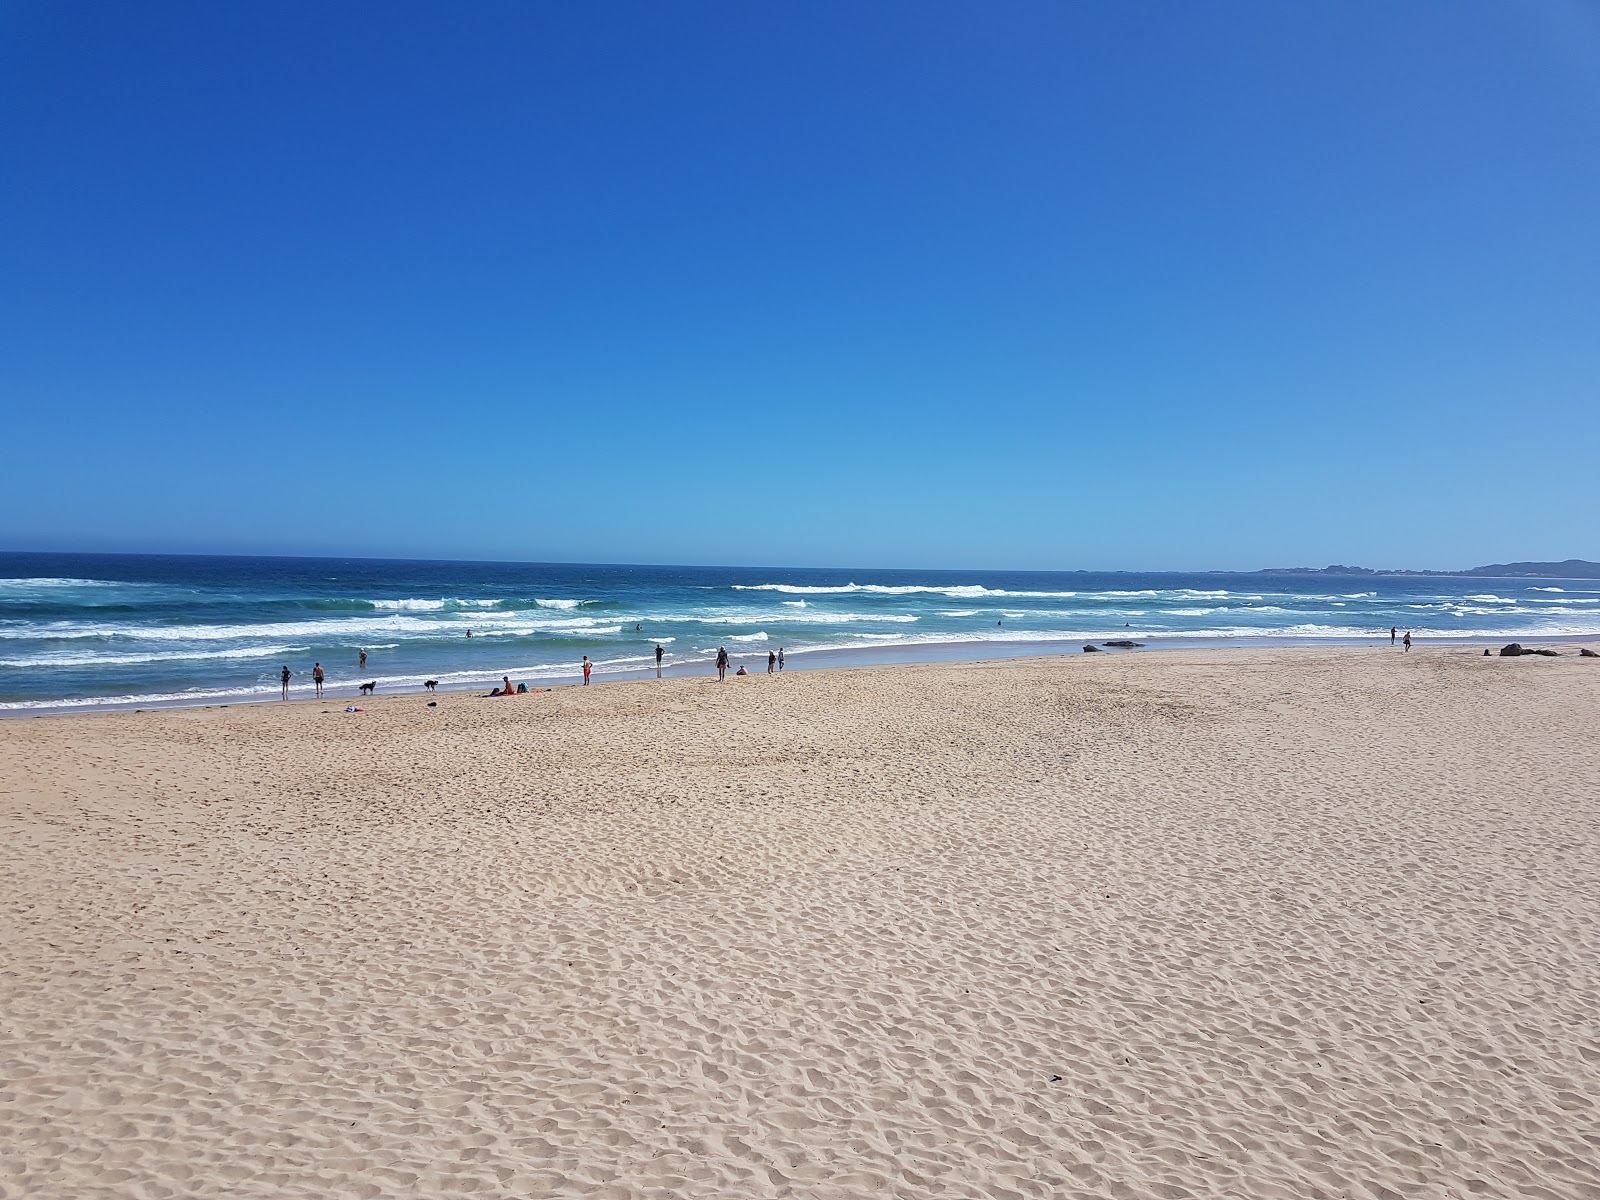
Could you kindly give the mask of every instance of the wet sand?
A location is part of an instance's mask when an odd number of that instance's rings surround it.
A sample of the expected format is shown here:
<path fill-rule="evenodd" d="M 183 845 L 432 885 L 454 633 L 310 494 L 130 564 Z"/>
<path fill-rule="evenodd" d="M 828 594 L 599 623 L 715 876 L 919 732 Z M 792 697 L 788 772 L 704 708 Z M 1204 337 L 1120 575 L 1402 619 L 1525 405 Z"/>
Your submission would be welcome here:
<path fill-rule="evenodd" d="M 1580 1197 L 1600 1194 L 1600 755 L 1600 662 L 1581 658 L 1481 659 L 1481 650 L 1380 647 L 1112 654 L 607 684 L 512 698 L 381 696 L 346 715 L 343 701 L 48 717 L 0 722 L 0 1197 L 1119 1197 Z"/>

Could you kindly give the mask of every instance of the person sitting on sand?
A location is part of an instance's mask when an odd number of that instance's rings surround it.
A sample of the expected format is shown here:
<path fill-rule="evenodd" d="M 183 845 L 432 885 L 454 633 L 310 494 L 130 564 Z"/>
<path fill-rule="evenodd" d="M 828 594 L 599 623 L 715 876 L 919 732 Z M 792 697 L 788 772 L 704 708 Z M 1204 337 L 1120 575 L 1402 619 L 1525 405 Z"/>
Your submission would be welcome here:
<path fill-rule="evenodd" d="M 746 676 L 748 673 L 745 667 L 742 664 L 735 673 L 738 676 Z"/>
<path fill-rule="evenodd" d="M 525 682 L 522 682 L 517 685 L 516 692 L 519 694 L 526 694 L 529 690 Z"/>
<path fill-rule="evenodd" d="M 503 686 L 501 692 L 502 695 L 510 695 L 514 694 L 515 690 L 508 676 L 503 676 Z"/>

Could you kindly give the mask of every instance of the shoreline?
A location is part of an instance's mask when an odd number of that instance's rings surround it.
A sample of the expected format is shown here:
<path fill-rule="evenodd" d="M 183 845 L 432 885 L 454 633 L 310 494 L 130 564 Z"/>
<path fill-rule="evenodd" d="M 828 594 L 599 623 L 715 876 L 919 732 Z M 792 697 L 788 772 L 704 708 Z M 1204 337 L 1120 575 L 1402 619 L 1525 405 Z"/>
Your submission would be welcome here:
<path fill-rule="evenodd" d="M 1130 629 L 1119 635 L 1143 643 L 1136 649 L 1105 647 L 1101 639 L 1080 638 L 926 642 L 788 651 L 784 673 L 855 667 L 981 662 L 989 660 L 1076 656 L 1090 643 L 1105 653 L 1126 656 L 1149 652 L 1361 648 L 1402 650 L 1380 637 L 1274 638 L 1200 638 L 1161 634 L 1140 636 Z M 189 708 L 227 708 L 246 705 L 278 704 L 317 699 L 309 686 L 292 685 L 286 702 L 275 689 L 223 690 L 186 696 L 64 698 L 47 701 L 0 702 L 0 721 L 38 717 Z M 501 675 L 521 676 L 542 691 L 581 685 L 581 670 L 534 677 L 529 672 L 548 668 L 523 666 L 499 669 L 494 675 L 440 682 L 437 694 L 462 694 L 499 686 Z M 1462 647 L 1498 648 L 1512 641 L 1551 647 L 1566 646 L 1573 655 L 1586 640 L 1568 635 L 1525 635 L 1515 637 L 1468 635 L 1458 638 L 1414 639 L 1414 649 Z M 594 684 L 699 677 L 716 672 L 708 658 L 649 667 L 594 672 Z M 420 679 L 378 676 L 378 696 L 427 695 Z M 766 649 L 730 654 L 730 678 L 739 664 L 752 674 L 765 674 Z M 328 685 L 322 699 L 360 703 L 365 697 L 351 685 Z M 1587 640 L 1600 643 L 1600 633 Z"/>

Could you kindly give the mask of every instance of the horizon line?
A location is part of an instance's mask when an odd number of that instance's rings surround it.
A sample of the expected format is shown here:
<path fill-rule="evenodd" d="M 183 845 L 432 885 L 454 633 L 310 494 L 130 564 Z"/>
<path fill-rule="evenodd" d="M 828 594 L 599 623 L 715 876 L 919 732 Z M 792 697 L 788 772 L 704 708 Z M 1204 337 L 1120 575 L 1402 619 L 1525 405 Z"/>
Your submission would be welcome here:
<path fill-rule="evenodd" d="M 1353 564 L 1332 564 L 1323 567 L 1295 566 L 1248 568 L 1116 568 L 912 567 L 878 567 L 858 565 L 818 566 L 759 564 L 570 561 L 560 560 L 389 556 L 354 554 L 234 553 L 181 551 L 0 550 L 0 557 L 33 555 L 67 557 L 195 559 L 275 559 L 318 562 L 346 561 L 382 563 L 445 564 L 582 568 L 683 569 L 739 571 L 815 571 L 937 572 L 956 573 L 969 571 L 1012 574 L 1162 574 L 1183 575 L 1206 574 L 1243 575 L 1308 573 L 1401 576 L 1423 574 L 1439 576 L 1466 575 L 1490 566 L 1517 565 L 1512 563 L 1487 563 L 1472 567 L 1446 569 L 1389 567 L 1369 568 Z M 1574 557 L 1563 560 L 1520 560 L 1545 567 L 1569 564 L 1600 565 Z"/>

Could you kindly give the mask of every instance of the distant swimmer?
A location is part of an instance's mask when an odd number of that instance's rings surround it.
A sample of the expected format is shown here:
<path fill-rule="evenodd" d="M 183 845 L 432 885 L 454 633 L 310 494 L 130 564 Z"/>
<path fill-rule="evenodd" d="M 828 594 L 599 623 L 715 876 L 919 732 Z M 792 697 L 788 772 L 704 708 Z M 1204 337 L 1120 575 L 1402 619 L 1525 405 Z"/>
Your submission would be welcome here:
<path fill-rule="evenodd" d="M 466 630 L 466 636 L 469 640 L 473 636 L 473 632 L 470 628 Z"/>
<path fill-rule="evenodd" d="M 785 652 L 783 647 L 780 647 L 778 651 L 777 660 L 778 668 L 780 672 L 784 667 L 785 657 Z"/>
<path fill-rule="evenodd" d="M 768 673 L 772 675 L 775 671 L 777 657 L 775 653 L 769 650 L 768 663 Z"/>
<path fill-rule="evenodd" d="M 359 652 L 359 667 L 364 670 L 367 662 L 367 653 L 363 648 Z"/>
<path fill-rule="evenodd" d="M 288 692 L 289 683 L 291 676 L 290 670 L 285 664 L 281 671 L 281 676 L 282 698 L 286 701 Z"/>
<path fill-rule="evenodd" d="M 663 647 L 658 643 L 655 648 L 655 657 L 658 668 L 661 666 L 664 653 Z"/>
<path fill-rule="evenodd" d="M 583 682 L 585 686 L 589 685 L 592 663 L 585 654 L 582 661 L 582 666 Z"/>
<path fill-rule="evenodd" d="M 1409 652 L 1412 642 L 1411 632 L 1408 630 L 1402 639 L 1405 652 Z"/>
<path fill-rule="evenodd" d="M 716 665 L 720 682 L 725 680 L 726 673 L 729 663 L 729 657 L 725 647 L 719 647 L 716 659 Z"/>
<path fill-rule="evenodd" d="M 1391 637 L 1391 645 L 1396 644 L 1397 634 L 1397 627 L 1391 627 L 1390 635 Z"/>
<path fill-rule="evenodd" d="M 642 623 L 636 623 L 636 631 L 642 631 Z"/>
<path fill-rule="evenodd" d="M 315 694 L 317 698 L 322 698 L 325 678 L 324 671 L 319 662 L 314 664 L 312 675 L 315 688 Z"/>

